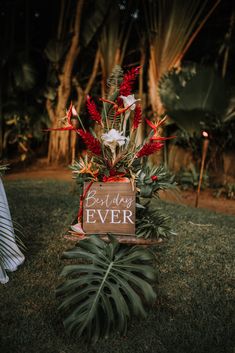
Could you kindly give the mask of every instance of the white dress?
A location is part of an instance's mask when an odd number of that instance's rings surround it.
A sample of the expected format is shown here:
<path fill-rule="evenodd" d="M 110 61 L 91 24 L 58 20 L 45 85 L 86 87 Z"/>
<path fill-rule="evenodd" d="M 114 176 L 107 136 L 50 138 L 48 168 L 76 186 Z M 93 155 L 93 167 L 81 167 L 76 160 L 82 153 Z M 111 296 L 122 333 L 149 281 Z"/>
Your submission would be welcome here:
<path fill-rule="evenodd" d="M 23 263 L 25 258 L 23 254 L 20 250 L 16 243 L 14 231 L 7 199 L 5 192 L 4 186 L 0 177 L 0 283 L 4 284 L 8 282 L 9 278 L 7 275 L 6 270 L 12 272 L 16 270 L 19 265 Z"/>

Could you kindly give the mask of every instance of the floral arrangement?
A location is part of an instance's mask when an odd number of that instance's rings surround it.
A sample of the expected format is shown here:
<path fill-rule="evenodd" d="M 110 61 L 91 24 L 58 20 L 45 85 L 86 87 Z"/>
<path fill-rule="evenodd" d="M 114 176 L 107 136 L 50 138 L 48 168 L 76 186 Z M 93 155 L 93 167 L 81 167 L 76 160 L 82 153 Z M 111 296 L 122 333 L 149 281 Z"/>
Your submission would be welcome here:
<path fill-rule="evenodd" d="M 75 161 L 71 167 L 81 187 L 81 192 L 85 181 L 120 182 L 125 182 L 130 180 L 132 183 L 136 182 L 138 186 L 142 186 L 147 185 L 151 190 L 148 197 L 152 197 L 159 190 L 163 188 L 164 183 L 170 176 L 161 170 L 155 170 L 155 175 L 151 169 L 145 168 L 146 162 L 146 158 L 156 152 L 160 151 L 164 145 L 164 141 L 174 137 L 162 137 L 159 133 L 159 128 L 163 126 L 167 117 L 163 117 L 156 121 L 151 121 L 143 117 L 140 103 L 140 99 L 136 99 L 132 91 L 137 77 L 139 73 L 140 67 L 132 68 L 123 75 L 121 68 L 116 67 L 109 81 L 109 89 L 108 98 L 99 98 L 103 105 L 101 112 L 92 98 L 88 95 L 86 101 L 86 106 L 90 119 L 95 122 L 95 130 L 88 131 L 84 126 L 81 118 L 78 114 L 75 108 L 71 103 L 64 120 L 66 125 L 62 127 L 48 130 L 72 131 L 76 132 L 86 145 L 87 153 L 85 157 L 81 157 L 79 161 Z M 138 144 L 138 129 L 145 121 L 150 128 L 150 133 L 141 145 Z M 82 215 L 82 201 L 78 218 L 78 223 L 71 228 L 78 233 L 83 234 L 81 221 Z"/>
<path fill-rule="evenodd" d="M 64 316 L 63 323 L 68 333 L 84 338 L 88 341 L 94 343 L 101 338 L 107 338 L 115 330 L 125 335 L 131 316 L 147 317 L 146 307 L 154 304 L 156 297 L 154 286 L 156 279 L 155 257 L 152 250 L 135 245 L 140 244 L 156 245 L 165 237 L 173 233 L 168 224 L 168 218 L 160 214 L 159 209 L 151 205 L 151 199 L 158 196 L 159 191 L 176 186 L 173 178 L 163 166 L 150 167 L 147 163 L 147 157 L 163 148 L 164 141 L 168 138 L 160 136 L 159 129 L 166 122 L 166 116 L 154 122 L 143 118 L 140 100 L 136 98 L 132 92 L 140 67 L 133 68 L 124 74 L 120 67 L 116 67 L 108 81 L 109 91 L 106 98 L 99 98 L 103 106 L 100 111 L 92 98 L 88 96 L 86 102 L 87 111 L 91 120 L 95 122 L 95 128 L 88 131 L 84 126 L 82 120 L 76 111 L 75 107 L 71 104 L 66 114 L 64 126 L 54 130 L 71 130 L 78 134 L 85 144 L 86 148 L 85 156 L 74 162 L 71 168 L 78 182 L 80 197 L 80 206 L 76 224 L 71 226 L 76 236 L 73 240 L 77 240 L 75 247 L 65 252 L 63 257 L 73 261 L 64 267 L 61 276 L 66 279 L 56 290 L 57 295 L 61 297 L 60 310 Z M 83 201 L 89 187 L 95 181 L 102 182 L 130 182 L 137 185 L 136 204 L 136 233 L 134 237 L 134 246 L 119 241 L 117 235 L 107 233 L 106 240 L 96 233 L 85 237 L 82 225 Z M 138 144 L 138 129 L 146 121 L 151 131 L 141 145 Z M 84 187 L 86 181 L 88 186 Z"/>

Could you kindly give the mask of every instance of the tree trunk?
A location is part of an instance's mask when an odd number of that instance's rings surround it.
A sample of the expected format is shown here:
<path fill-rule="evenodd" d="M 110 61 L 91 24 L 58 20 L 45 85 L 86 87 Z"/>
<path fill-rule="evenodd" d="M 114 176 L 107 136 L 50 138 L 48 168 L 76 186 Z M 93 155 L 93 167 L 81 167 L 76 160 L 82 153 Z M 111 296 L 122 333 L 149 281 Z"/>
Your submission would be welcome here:
<path fill-rule="evenodd" d="M 78 98 L 76 106 L 76 110 L 79 115 L 82 106 L 86 99 L 86 97 L 89 93 L 94 83 L 99 68 L 100 60 L 100 51 L 98 48 L 96 54 L 94 61 L 92 71 L 88 81 L 85 89 L 82 89 L 82 88 L 77 80 L 75 82 L 77 93 L 77 98 Z M 77 134 L 74 133 L 71 138 L 71 156 L 72 164 L 76 158 L 76 148 Z"/>
<path fill-rule="evenodd" d="M 51 102 L 47 100 L 46 105 L 49 116 L 52 123 L 52 128 L 58 127 L 58 119 L 64 117 L 66 113 L 65 111 L 71 91 L 71 84 L 72 72 L 74 64 L 79 52 L 79 48 L 80 26 L 82 11 L 84 3 L 84 0 L 78 0 L 77 5 L 74 24 L 73 29 L 73 35 L 71 41 L 70 47 L 66 56 L 62 70 L 62 72 L 59 78 L 60 84 L 58 89 L 57 102 L 54 108 Z M 68 132 L 52 131 L 50 135 L 49 143 L 48 156 L 48 163 L 53 164 L 64 163 L 68 163 L 70 159 L 70 144 L 71 134 Z"/>

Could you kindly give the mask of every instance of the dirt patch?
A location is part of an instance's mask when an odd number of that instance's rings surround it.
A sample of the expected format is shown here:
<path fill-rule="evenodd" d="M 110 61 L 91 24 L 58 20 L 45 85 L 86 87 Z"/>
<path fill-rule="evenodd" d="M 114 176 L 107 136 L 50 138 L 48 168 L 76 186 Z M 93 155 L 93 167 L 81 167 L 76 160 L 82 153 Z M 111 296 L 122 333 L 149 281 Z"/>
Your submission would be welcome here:
<path fill-rule="evenodd" d="M 26 170 L 21 172 L 11 173 L 6 175 L 5 178 L 7 180 L 19 180 L 38 179 L 36 180 L 43 179 L 49 179 L 62 180 L 71 181 L 72 179 L 72 174 L 70 170 L 56 169 L 43 169 L 39 170 Z"/>
<path fill-rule="evenodd" d="M 43 166 L 39 168 L 37 167 L 24 170 L 25 171 L 10 173 L 5 176 L 5 180 L 23 180 L 34 179 L 38 180 L 42 179 L 46 180 L 50 179 L 59 180 L 72 181 L 72 174 L 71 170 L 64 168 L 51 168 Z M 228 214 L 235 215 L 235 200 L 232 200 L 221 197 L 219 198 L 214 197 L 213 190 L 206 190 L 201 192 L 199 202 L 199 208 L 204 208 L 209 209 L 214 211 Z M 161 193 L 161 198 L 171 202 L 183 205 L 188 205 L 194 208 L 196 195 L 195 191 L 181 191 L 177 194 L 175 193 L 165 192 Z"/>
<path fill-rule="evenodd" d="M 235 200 L 228 199 L 223 197 L 216 198 L 213 194 L 215 190 L 204 190 L 206 191 L 201 191 L 199 201 L 198 208 L 204 208 L 212 210 L 216 212 L 227 213 L 225 214 L 235 215 Z M 178 194 L 174 194 L 167 192 L 161 193 L 161 198 L 174 203 L 191 206 L 191 207 L 195 207 L 196 192 L 192 190 L 188 191 L 182 191 Z"/>

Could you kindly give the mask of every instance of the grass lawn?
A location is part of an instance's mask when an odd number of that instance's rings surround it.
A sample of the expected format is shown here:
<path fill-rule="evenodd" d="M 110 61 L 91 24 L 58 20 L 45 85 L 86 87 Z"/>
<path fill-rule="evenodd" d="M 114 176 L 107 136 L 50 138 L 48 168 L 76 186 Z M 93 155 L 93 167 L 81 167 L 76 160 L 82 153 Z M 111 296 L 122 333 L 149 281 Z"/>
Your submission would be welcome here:
<path fill-rule="evenodd" d="M 233 319 L 232 269 L 233 249 L 232 245 L 235 231 L 235 217 L 167 203 L 159 202 L 163 212 L 171 216 L 173 228 L 178 234 L 157 249 L 158 284 L 156 283 L 158 298 L 154 307 L 150 310 L 148 320 L 132 320 L 126 337 L 120 337 L 117 333 L 107 341 L 103 340 L 94 346 L 87 346 L 79 340 L 67 338 L 61 320 L 57 312 L 58 301 L 55 297 L 54 291 L 60 280 L 58 276 L 63 267 L 62 251 L 74 245 L 63 237 L 68 226 L 75 216 L 78 204 L 70 183 L 55 181 L 13 181 L 5 183 L 13 218 L 24 227 L 25 237 L 24 241 L 28 249 L 25 264 L 16 272 L 10 274 L 10 282 L 6 285 L 0 285 L 0 353 L 9 353 L 132 353 L 233 353 Z"/>

